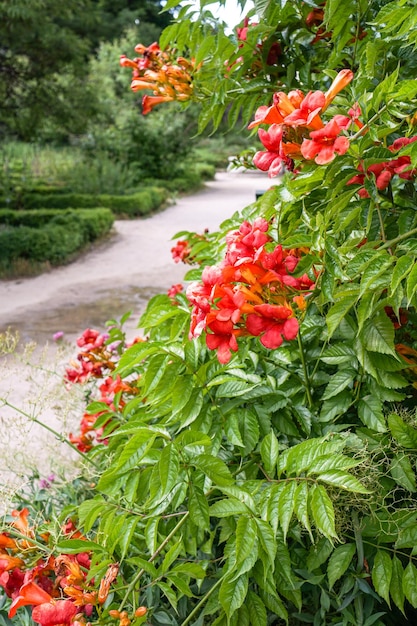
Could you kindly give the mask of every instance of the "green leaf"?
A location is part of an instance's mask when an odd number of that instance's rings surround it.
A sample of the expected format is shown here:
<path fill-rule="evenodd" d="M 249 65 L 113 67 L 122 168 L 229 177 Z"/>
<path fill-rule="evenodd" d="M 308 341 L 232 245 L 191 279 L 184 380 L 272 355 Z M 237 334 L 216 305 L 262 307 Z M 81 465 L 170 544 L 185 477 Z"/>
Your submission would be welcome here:
<path fill-rule="evenodd" d="M 165 391 L 165 386 L 166 378 L 165 380 L 166 371 L 170 363 L 170 357 L 164 354 L 158 354 L 148 359 L 144 381 L 143 389 L 146 394 L 149 394 L 156 389 L 157 389 L 162 380 L 164 380 L 162 386 Z"/>
<path fill-rule="evenodd" d="M 278 458 L 279 450 L 279 446 L 277 438 L 274 432 L 271 430 L 263 439 L 260 448 L 261 456 L 264 468 L 267 474 L 270 478 L 274 478 L 276 474 L 276 469 Z"/>
<path fill-rule="evenodd" d="M 241 380 L 232 380 L 223 384 L 219 385 L 216 394 L 217 398 L 226 398 L 242 396 L 251 391 L 258 385 L 254 384 L 251 384 Z"/>
<path fill-rule="evenodd" d="M 324 487 L 316 484 L 310 488 L 309 497 L 309 509 L 316 527 L 318 531 L 331 541 L 333 538 L 337 538 L 335 527 L 335 516 L 332 502 Z"/>
<path fill-rule="evenodd" d="M 372 318 L 365 321 L 361 335 L 361 339 L 366 349 L 373 352 L 389 354 L 397 358 L 397 354 L 394 347 L 394 327 L 391 321 L 384 311 L 378 311 Z"/>
<path fill-rule="evenodd" d="M 248 513 L 248 509 L 246 505 L 238 500 L 234 498 L 220 500 L 212 505 L 209 509 L 210 516 L 220 518 L 233 516 L 237 516 Z"/>
<path fill-rule="evenodd" d="M 411 303 L 412 299 L 416 292 L 417 288 L 417 264 L 414 259 L 414 265 L 411 270 L 408 276 L 406 283 L 406 290 L 408 302 Z"/>
<path fill-rule="evenodd" d="M 400 529 L 399 533 L 397 533 L 397 539 L 395 543 L 395 549 L 411 548 L 415 548 L 417 544 L 417 525 L 414 523 L 413 525 L 405 527 Z"/>
<path fill-rule="evenodd" d="M 73 539 L 63 539 L 56 544 L 55 548 L 60 552 L 72 554 L 76 554 L 82 552 L 86 552 L 90 551 L 97 552 L 104 552 L 106 551 L 104 547 L 92 541 L 87 540 Z"/>
<path fill-rule="evenodd" d="M 184 428 L 194 422 L 200 414 L 204 401 L 202 390 L 198 388 L 195 388 L 192 393 L 186 405 L 182 408 L 180 416 L 181 427 Z"/>
<path fill-rule="evenodd" d="M 248 589 L 248 574 L 246 573 L 233 580 L 229 578 L 224 579 L 220 587 L 219 594 L 219 600 L 229 620 L 234 612 L 238 610 L 245 600 Z"/>
<path fill-rule="evenodd" d="M 256 508 L 255 501 L 249 491 L 241 486 L 231 485 L 218 487 L 220 488 L 218 489 L 228 496 L 234 498 L 240 501 L 246 505 L 248 511 L 252 513 L 256 513 Z"/>
<path fill-rule="evenodd" d="M 269 6 L 270 2 L 270 0 L 254 0 L 254 4 L 256 13 L 258 15 L 262 18 L 266 12 Z"/>
<path fill-rule="evenodd" d="M 361 278 L 360 289 L 360 296 L 371 290 L 373 291 L 377 289 L 381 292 L 384 287 L 387 288 L 390 282 L 390 274 L 387 269 L 391 267 L 393 261 L 392 256 L 387 253 L 383 253 L 373 258 L 364 271 Z"/>
<path fill-rule="evenodd" d="M 192 396 L 195 391 L 195 382 L 194 377 L 190 376 L 179 376 L 170 391 L 170 395 L 172 404 L 172 415 L 175 415 L 183 410 Z"/>
<path fill-rule="evenodd" d="M 294 498 L 297 484 L 295 480 L 289 480 L 285 485 L 281 492 L 278 503 L 278 511 L 279 519 L 283 532 L 285 540 L 289 527 L 290 522 L 292 518 L 294 509 Z"/>
<path fill-rule="evenodd" d="M 317 479 L 328 484 L 338 487 L 345 490 L 357 493 L 368 494 L 373 493 L 366 489 L 355 477 L 348 473 L 341 470 L 333 470 L 317 474 Z"/>
<path fill-rule="evenodd" d="M 180 461 L 179 454 L 173 444 L 168 444 L 163 448 L 158 464 L 158 469 L 162 493 L 165 494 L 171 490 L 178 480 Z"/>
<path fill-rule="evenodd" d="M 236 561 L 238 565 L 248 558 L 251 553 L 255 550 L 257 551 L 256 545 L 257 537 L 257 526 L 253 518 L 246 515 L 243 515 L 239 517 L 236 528 Z"/>
<path fill-rule="evenodd" d="M 373 109 L 377 111 L 382 101 L 386 104 L 386 102 L 393 91 L 397 81 L 399 72 L 399 64 L 395 71 L 390 74 L 387 74 L 385 78 L 378 84 L 373 93 L 372 102 Z"/>
<path fill-rule="evenodd" d="M 390 287 L 390 296 L 396 291 L 398 287 L 401 282 L 409 272 L 414 265 L 415 261 L 414 259 L 406 255 L 404 255 L 398 259 L 394 267 Z"/>
<path fill-rule="evenodd" d="M 302 430 L 306 435 L 309 435 L 311 431 L 312 418 L 312 414 L 309 409 L 305 404 L 293 404 L 292 410 L 294 415 Z"/>
<path fill-rule="evenodd" d="M 372 580 L 375 590 L 387 603 L 390 607 L 390 597 L 389 592 L 391 584 L 393 568 L 392 561 L 388 553 L 384 550 L 377 550 L 372 569 Z"/>
<path fill-rule="evenodd" d="M 140 517 L 130 517 L 123 522 L 122 531 L 119 536 L 118 540 L 121 550 L 121 555 L 122 559 L 125 557 L 132 541 L 136 528 L 140 520 Z"/>
<path fill-rule="evenodd" d="M 258 518 L 254 518 L 257 526 L 258 538 L 263 549 L 269 562 L 271 569 L 274 569 L 277 546 L 276 542 L 275 533 L 269 523 L 263 520 Z"/>
<path fill-rule="evenodd" d="M 403 589 L 405 596 L 410 603 L 414 608 L 417 608 L 417 569 L 410 560 L 404 570 L 403 579 Z"/>
<path fill-rule="evenodd" d="M 305 527 L 309 534 L 312 542 L 313 540 L 308 512 L 308 488 L 307 481 L 301 481 L 297 486 L 294 496 L 294 511 L 297 518 L 301 524 Z"/>
<path fill-rule="evenodd" d="M 416 484 L 416 477 L 411 464 L 409 456 L 404 453 L 397 453 L 391 461 L 390 468 L 390 474 L 395 481 L 407 490 L 414 493 L 417 489 Z"/>
<path fill-rule="evenodd" d="M 250 410 L 239 410 L 239 430 L 242 437 L 242 441 L 246 444 L 242 454 L 246 455 L 248 454 L 257 446 L 259 439 L 259 424 L 255 413 Z"/>
<path fill-rule="evenodd" d="M 210 437 L 206 434 L 202 432 L 188 429 L 189 430 L 184 430 L 176 437 L 175 442 L 177 449 L 186 452 L 187 454 L 194 455 L 200 454 L 201 450 L 201 447 L 211 447 L 212 441 Z"/>
<path fill-rule="evenodd" d="M 267 502 L 267 519 L 276 534 L 278 528 L 279 522 L 279 518 L 278 505 L 280 496 L 283 489 L 285 485 L 283 482 L 273 484 L 269 491 Z"/>
<path fill-rule="evenodd" d="M 278 467 L 279 476 L 284 470 L 289 474 L 295 474 L 298 476 L 309 469 L 310 465 L 316 463 L 316 460 L 322 457 L 339 453 L 345 446 L 345 441 L 336 435 L 329 439 L 325 437 L 312 439 L 308 439 L 287 449 L 279 456 Z"/>
<path fill-rule="evenodd" d="M 339 343 L 328 346 L 323 352 L 320 358 L 324 363 L 331 365 L 337 365 L 347 363 L 351 363 L 355 358 L 355 353 L 351 346 L 346 344 L 341 344 Z"/>
<path fill-rule="evenodd" d="M 344 26 L 349 20 L 352 9 L 350 3 L 346 4 L 343 0 L 329 0 L 325 6 L 325 14 L 324 19 L 328 30 L 332 31 L 333 37 L 337 37 L 341 32 Z"/>
<path fill-rule="evenodd" d="M 136 467 L 138 467 L 141 460 L 149 451 L 153 445 L 157 435 L 149 429 L 145 428 L 140 428 L 127 442 L 121 449 L 121 453 L 116 463 L 109 469 L 114 469 L 117 474 L 124 473 Z"/>
<path fill-rule="evenodd" d="M 116 374 L 120 374 L 122 378 L 124 378 L 135 371 L 135 367 L 143 362 L 144 359 L 148 356 L 158 352 L 161 344 L 155 342 L 151 343 L 147 342 L 142 342 L 134 344 L 123 353 L 115 370 Z"/>
<path fill-rule="evenodd" d="M 239 418 L 237 413 L 233 412 L 228 415 L 227 416 L 225 424 L 225 430 L 227 437 L 232 444 L 244 448 L 245 444 L 242 438 L 239 426 Z"/>
<path fill-rule="evenodd" d="M 363 424 L 369 428 L 378 432 L 386 432 L 386 427 L 385 418 L 383 414 L 381 401 L 373 395 L 369 395 L 362 397 L 358 404 L 358 413 Z"/>
<path fill-rule="evenodd" d="M 166 578 L 170 584 L 177 588 L 177 590 L 181 592 L 184 596 L 189 597 L 193 597 L 193 594 L 189 586 L 189 583 L 182 577 L 172 573 L 172 571 L 170 571 L 166 574 Z"/>
<path fill-rule="evenodd" d="M 357 316 L 358 330 L 361 331 L 366 320 L 372 317 L 375 311 L 375 304 L 377 300 L 378 294 L 370 290 L 363 294 L 360 300 L 356 309 Z"/>
<path fill-rule="evenodd" d="M 161 590 L 168 600 L 170 604 L 171 604 L 175 611 L 177 610 L 177 601 L 178 603 L 177 595 L 167 583 L 159 581 L 157 581 L 156 584 Z"/>
<path fill-rule="evenodd" d="M 158 533 L 159 527 L 159 523 L 160 519 L 158 516 L 153 518 L 149 519 L 145 527 L 145 535 L 146 545 L 149 553 L 152 554 L 154 553 L 159 545 Z"/>
<path fill-rule="evenodd" d="M 390 594 L 392 599 L 396 605 L 402 612 L 404 615 L 404 599 L 405 599 L 402 582 L 403 578 L 403 569 L 402 564 L 398 557 L 394 556 L 392 560 L 392 574 L 390 586 Z"/>
<path fill-rule="evenodd" d="M 175 573 L 179 573 L 187 576 L 191 578 L 202 579 L 206 578 L 206 572 L 202 566 L 197 563 L 193 562 L 183 562 L 185 563 L 180 563 L 171 568 L 171 572 Z"/>
<path fill-rule="evenodd" d="M 147 560 L 140 557 L 137 556 L 127 559 L 128 563 L 133 565 L 138 569 L 144 569 L 145 572 L 149 573 L 152 578 L 157 578 L 157 570 L 154 565 Z"/>
<path fill-rule="evenodd" d="M 313 571 L 321 566 L 328 558 L 333 551 L 333 546 L 330 541 L 323 537 L 317 543 L 312 545 L 309 552 L 307 559 L 307 566 L 309 571 Z"/>
<path fill-rule="evenodd" d="M 107 504 L 102 496 L 97 496 L 93 499 L 87 500 L 81 503 L 78 509 L 78 513 L 80 526 L 82 526 L 85 532 L 89 532 L 100 515 L 102 511 L 106 510 Z"/>
<path fill-rule="evenodd" d="M 247 598 L 245 605 L 249 611 L 250 621 L 251 626 L 267 626 L 267 614 L 265 606 L 261 598 L 257 595 L 250 589 Z"/>
<path fill-rule="evenodd" d="M 360 464 L 359 460 L 354 458 L 348 457 L 342 454 L 333 455 L 335 454 L 317 456 L 309 465 L 307 473 L 308 475 L 317 474 L 328 471 L 349 469 L 355 467 Z"/>
<path fill-rule="evenodd" d="M 260 588 L 259 590 L 259 594 L 267 609 L 276 615 L 283 620 L 288 624 L 288 612 L 284 604 L 276 592 L 275 594 L 269 593 Z"/>
<path fill-rule="evenodd" d="M 330 339 L 331 337 L 341 322 L 346 316 L 349 311 L 357 301 L 359 296 L 359 288 L 355 288 L 346 293 L 345 293 L 341 299 L 331 307 L 326 316 L 326 322 Z"/>
<path fill-rule="evenodd" d="M 210 526 L 209 515 L 209 508 L 207 498 L 201 488 L 191 482 L 189 496 L 189 512 L 191 520 L 195 525 L 204 530 L 209 530 Z"/>
<path fill-rule="evenodd" d="M 327 570 L 329 587 L 331 590 L 335 582 L 341 578 L 348 568 L 356 551 L 356 546 L 352 542 L 336 547 L 329 560 Z"/>
<path fill-rule="evenodd" d="M 392 413 L 388 417 L 388 425 L 392 435 L 395 440 L 404 448 L 413 449 L 417 450 L 417 430 L 404 422 L 402 418 L 397 414 Z"/>
<path fill-rule="evenodd" d="M 356 377 L 356 372 L 352 369 L 347 370 L 340 370 L 332 375 L 323 395 L 321 400 L 326 400 L 338 394 L 342 391 L 348 386 L 352 386 Z"/>
<path fill-rule="evenodd" d="M 161 565 L 158 569 L 158 576 L 160 576 L 167 572 L 171 565 L 177 558 L 183 548 L 182 538 L 179 538 L 169 549 L 166 554 Z"/>
<path fill-rule="evenodd" d="M 329 399 L 323 402 L 321 408 L 319 421 L 322 423 L 327 423 L 332 421 L 336 417 L 345 413 L 353 402 L 352 394 L 349 390 L 345 390 Z"/>
<path fill-rule="evenodd" d="M 226 486 L 234 482 L 232 475 L 224 462 L 220 458 L 202 454 L 197 457 L 193 457 L 190 462 L 208 476 L 208 477 L 215 485 Z"/>

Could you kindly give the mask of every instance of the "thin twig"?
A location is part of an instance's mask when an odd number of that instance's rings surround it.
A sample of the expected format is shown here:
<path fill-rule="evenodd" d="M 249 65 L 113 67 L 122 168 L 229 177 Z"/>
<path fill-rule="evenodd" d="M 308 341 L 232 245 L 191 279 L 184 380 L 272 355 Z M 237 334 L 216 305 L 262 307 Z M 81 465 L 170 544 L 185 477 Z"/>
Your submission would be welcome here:
<path fill-rule="evenodd" d="M 0 398 L 4 405 L 16 411 L 25 417 L 29 420 L 39 425 L 54 435 L 58 440 L 67 445 L 85 460 L 99 469 L 99 465 L 84 453 L 82 452 L 63 435 L 48 425 L 23 410 L 8 402 L 6 399 Z"/>

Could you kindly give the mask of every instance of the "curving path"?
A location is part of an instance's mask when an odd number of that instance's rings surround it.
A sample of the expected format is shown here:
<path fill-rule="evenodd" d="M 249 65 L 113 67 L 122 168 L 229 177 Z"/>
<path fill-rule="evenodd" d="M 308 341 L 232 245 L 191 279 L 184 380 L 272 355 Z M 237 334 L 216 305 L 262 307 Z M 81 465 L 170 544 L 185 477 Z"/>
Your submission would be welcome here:
<path fill-rule="evenodd" d="M 214 181 L 207 182 L 204 189 L 192 195 L 181 198 L 173 205 L 162 212 L 148 218 L 131 221 L 116 221 L 112 237 L 70 265 L 58 268 L 37 277 L 0 282 L 0 333 L 8 328 L 17 329 L 24 341 L 34 341 L 41 343 L 51 339 L 54 332 L 63 330 L 68 338 L 72 338 L 90 326 L 103 328 L 106 320 L 119 317 L 128 310 L 139 312 L 151 295 L 165 291 L 173 284 L 181 281 L 188 268 L 182 264 L 175 264 L 171 257 L 172 237 L 181 230 L 202 232 L 207 228 L 211 231 L 216 230 L 222 221 L 253 202 L 257 190 L 269 188 L 268 178 L 261 172 L 243 172 L 219 172 Z"/>

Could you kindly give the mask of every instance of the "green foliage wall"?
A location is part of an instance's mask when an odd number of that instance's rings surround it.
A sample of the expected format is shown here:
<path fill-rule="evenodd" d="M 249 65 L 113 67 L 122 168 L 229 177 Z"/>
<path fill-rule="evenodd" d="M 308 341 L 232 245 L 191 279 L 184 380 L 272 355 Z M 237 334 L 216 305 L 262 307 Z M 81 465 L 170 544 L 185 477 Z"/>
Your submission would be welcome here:
<path fill-rule="evenodd" d="M 226 220 L 215 233 L 178 233 L 174 254 L 191 265 L 186 293 L 179 286 L 152 299 L 140 320 L 137 340 L 128 345 L 116 320 L 110 320 L 110 339 L 88 328 L 78 340 L 77 364 L 66 369 L 66 382 L 85 384 L 89 404 L 70 443 L 83 457 L 84 502 L 66 500 L 65 490 L 53 493 L 67 503 L 59 523 L 51 523 L 32 507 L 30 531 L 34 550 L 44 561 L 88 553 L 88 571 L 79 575 L 82 596 L 95 606 L 88 619 L 92 624 L 199 626 L 255 626 L 312 624 L 316 626 L 397 626 L 413 623 L 417 608 L 417 449 L 416 384 L 417 348 L 416 79 L 417 10 L 414 2 L 327 0 L 326 4 L 257 0 L 257 23 L 241 25 L 240 39 L 215 26 L 206 1 L 198 21 L 191 6 L 180 9 L 177 22 L 164 31 L 161 43 L 197 59 L 192 98 L 201 105 L 200 128 L 219 123 L 229 109 L 229 124 L 256 119 L 264 149 L 253 159 L 271 173 L 270 188 L 258 201 Z M 4 529 L 18 542 L 7 555 L 19 554 L 25 571 L 34 573 L 12 515 Z M 286 169 L 282 182 L 273 184 L 283 162 Z M 70 607 L 77 592 L 64 591 Z M 54 598 L 41 603 L 51 612 Z M 55 566 L 49 576 L 55 583 L 58 570 Z M 107 585 L 107 594 L 96 596 Z"/>

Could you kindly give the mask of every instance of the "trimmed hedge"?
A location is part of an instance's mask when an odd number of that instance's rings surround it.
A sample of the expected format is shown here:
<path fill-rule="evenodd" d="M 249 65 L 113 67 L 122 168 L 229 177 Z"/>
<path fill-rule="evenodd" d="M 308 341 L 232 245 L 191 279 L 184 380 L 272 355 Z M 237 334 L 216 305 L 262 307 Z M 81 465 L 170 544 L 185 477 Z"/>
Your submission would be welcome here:
<path fill-rule="evenodd" d="M 93 208 L 97 206 L 109 208 L 114 214 L 121 216 L 134 217 L 148 214 L 157 209 L 167 200 L 168 192 L 166 189 L 158 187 L 149 187 L 139 192 L 129 195 L 120 196 L 106 195 L 98 195 L 67 193 L 52 193 L 48 194 L 28 193 L 24 194 L 21 199 L 22 206 L 26 209 L 43 209 L 52 208 L 57 209 L 80 208 Z"/>
<path fill-rule="evenodd" d="M 109 232 L 114 222 L 114 214 L 107 208 L 96 208 L 91 210 L 76 210 L 60 212 L 50 210 L 30 211 L 16 211 L 4 210 L 0 211 L 0 267 L 4 270 L 9 268 L 19 259 L 25 259 L 37 263 L 48 262 L 53 265 L 65 263 L 76 253 L 83 249 L 87 244 L 103 236 Z"/>

